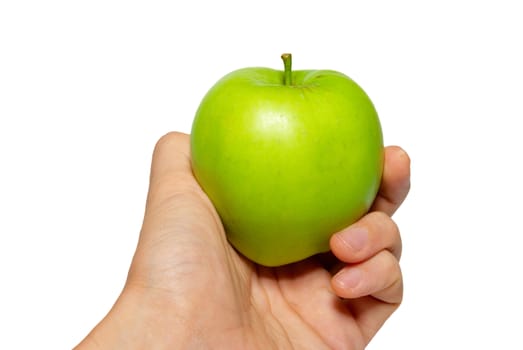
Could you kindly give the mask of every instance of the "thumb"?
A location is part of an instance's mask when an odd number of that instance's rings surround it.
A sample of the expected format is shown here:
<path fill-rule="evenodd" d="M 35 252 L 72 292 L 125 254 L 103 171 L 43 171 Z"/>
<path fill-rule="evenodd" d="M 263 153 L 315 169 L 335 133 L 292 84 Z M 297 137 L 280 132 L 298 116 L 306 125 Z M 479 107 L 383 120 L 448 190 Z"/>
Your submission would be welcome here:
<path fill-rule="evenodd" d="M 155 254 L 159 253 L 158 249 L 174 249 L 178 250 L 184 248 L 192 250 L 196 250 L 212 238 L 208 234 L 211 227 L 214 232 L 222 230 L 219 217 L 212 204 L 199 185 L 193 175 L 191 165 L 189 135 L 175 132 L 164 135 L 158 142 L 154 150 L 152 160 L 149 189 L 138 249 L 154 246 Z"/>
<path fill-rule="evenodd" d="M 163 204 L 174 194 L 178 194 L 186 189 L 191 190 L 195 190 L 198 186 L 192 175 L 190 156 L 190 148 L 189 135 L 176 132 L 171 132 L 160 138 L 155 147 L 153 154 L 151 168 L 149 190 L 146 206 L 146 211 L 152 207 Z"/>
<path fill-rule="evenodd" d="M 193 268 L 210 250 L 218 251 L 217 245 L 223 246 L 222 239 L 225 235 L 218 216 L 211 202 L 200 187 L 192 174 L 189 135 L 174 132 L 165 135 L 158 141 L 153 153 L 149 189 L 143 222 L 137 247 L 128 277 L 128 284 L 160 287 L 167 290 L 176 289 L 177 278 L 173 277 L 180 273 L 187 274 L 187 267 Z"/>

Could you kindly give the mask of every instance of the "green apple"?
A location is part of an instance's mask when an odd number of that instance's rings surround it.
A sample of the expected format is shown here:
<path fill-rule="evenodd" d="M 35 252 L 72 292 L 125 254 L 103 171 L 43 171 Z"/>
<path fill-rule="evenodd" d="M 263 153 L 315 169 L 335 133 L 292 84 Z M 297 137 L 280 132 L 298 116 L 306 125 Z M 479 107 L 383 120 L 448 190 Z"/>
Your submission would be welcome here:
<path fill-rule="evenodd" d="M 369 97 L 357 83 L 342 73 L 331 70 L 291 70 L 291 54 L 283 54 L 284 70 L 255 67 L 236 70 L 223 77 L 205 95 L 195 115 L 191 133 L 192 166 L 195 177 L 214 205 L 221 218 L 229 241 L 238 251 L 251 260 L 264 266 L 277 266 L 299 261 L 315 254 L 328 251 L 330 235 L 353 223 L 368 212 L 379 188 L 383 167 L 384 150 L 381 125 L 375 108 Z"/>

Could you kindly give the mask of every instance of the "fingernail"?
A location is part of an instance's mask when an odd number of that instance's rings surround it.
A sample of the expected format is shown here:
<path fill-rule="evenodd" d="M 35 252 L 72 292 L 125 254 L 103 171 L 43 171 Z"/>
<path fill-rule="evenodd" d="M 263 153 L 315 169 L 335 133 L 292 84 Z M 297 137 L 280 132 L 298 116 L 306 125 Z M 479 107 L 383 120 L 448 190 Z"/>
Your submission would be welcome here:
<path fill-rule="evenodd" d="M 362 273 L 360 269 L 356 268 L 350 268 L 346 270 L 343 270 L 337 274 L 334 278 L 337 284 L 343 289 L 353 289 L 358 286 L 362 278 Z"/>
<path fill-rule="evenodd" d="M 355 252 L 359 251 L 363 249 L 367 243 L 368 239 L 368 232 L 366 228 L 362 227 L 352 227 L 340 233 L 340 239 L 351 249 Z"/>

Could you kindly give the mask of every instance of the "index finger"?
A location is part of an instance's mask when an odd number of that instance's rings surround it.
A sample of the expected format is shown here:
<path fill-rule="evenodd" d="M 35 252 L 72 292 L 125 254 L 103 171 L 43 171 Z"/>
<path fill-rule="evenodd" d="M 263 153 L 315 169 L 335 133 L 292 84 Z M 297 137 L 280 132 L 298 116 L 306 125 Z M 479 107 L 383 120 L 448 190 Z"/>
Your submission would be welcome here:
<path fill-rule="evenodd" d="M 405 199 L 410 189 L 410 158 L 406 152 L 401 148 L 397 146 L 389 146 L 385 148 L 385 155 L 383 175 L 379 191 L 372 207 L 370 211 L 383 211 L 391 217 Z"/>

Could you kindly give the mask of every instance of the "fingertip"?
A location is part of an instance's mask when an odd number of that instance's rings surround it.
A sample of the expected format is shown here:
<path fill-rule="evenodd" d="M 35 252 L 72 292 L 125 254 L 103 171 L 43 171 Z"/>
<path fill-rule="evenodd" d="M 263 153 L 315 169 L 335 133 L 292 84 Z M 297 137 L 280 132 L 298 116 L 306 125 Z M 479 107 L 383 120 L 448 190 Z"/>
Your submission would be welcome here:
<path fill-rule="evenodd" d="M 353 225 L 332 235 L 330 241 L 330 246 L 333 253 L 339 260 L 347 262 L 352 262 L 356 260 L 361 252 L 365 250 L 369 241 L 369 233 L 366 227 L 361 225 Z"/>
<path fill-rule="evenodd" d="M 362 282 L 363 280 L 363 271 L 356 267 L 346 267 L 338 272 L 331 280 L 331 284 L 334 290 L 338 296 L 345 298 L 350 298 L 355 296 L 359 296 Z"/>
<path fill-rule="evenodd" d="M 410 164 L 410 157 L 406 151 L 400 146 L 396 145 L 391 145 L 386 147 L 385 146 L 386 153 L 397 158 L 402 158 L 402 159 Z"/>
<path fill-rule="evenodd" d="M 187 134 L 175 131 L 170 131 L 159 138 L 155 145 L 153 153 L 153 158 L 160 156 L 166 152 L 171 152 L 175 149 L 184 153 L 188 152 L 190 148 L 189 139 L 189 135 Z"/>
<path fill-rule="evenodd" d="M 151 178 L 169 171 L 178 170 L 185 170 L 190 169 L 190 148 L 189 135 L 179 132 L 173 131 L 162 136 L 156 143 L 153 153 L 151 169 Z"/>
<path fill-rule="evenodd" d="M 365 296 L 371 296 L 380 301 L 390 304 L 396 304 L 401 302 L 403 293 L 403 280 L 400 266 L 398 260 L 389 252 L 385 250 L 380 252 L 371 258 L 358 264 L 349 264 L 338 271 L 331 279 L 331 286 L 334 292 L 340 297 L 348 299 L 359 298 Z"/>
<path fill-rule="evenodd" d="M 160 137 L 154 148 L 149 181 L 149 189 L 147 199 L 146 208 L 156 207 L 175 194 L 179 194 L 189 191 L 200 191 L 199 186 L 195 180 L 192 171 L 190 153 L 190 140 L 189 135 L 178 132 L 170 132 Z"/>
<path fill-rule="evenodd" d="M 397 177 L 405 178 L 406 179 L 410 179 L 411 159 L 409 155 L 402 147 L 396 145 L 392 145 L 385 148 L 385 170 L 393 169 L 397 173 Z"/>

